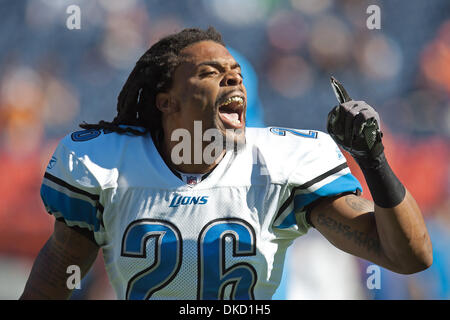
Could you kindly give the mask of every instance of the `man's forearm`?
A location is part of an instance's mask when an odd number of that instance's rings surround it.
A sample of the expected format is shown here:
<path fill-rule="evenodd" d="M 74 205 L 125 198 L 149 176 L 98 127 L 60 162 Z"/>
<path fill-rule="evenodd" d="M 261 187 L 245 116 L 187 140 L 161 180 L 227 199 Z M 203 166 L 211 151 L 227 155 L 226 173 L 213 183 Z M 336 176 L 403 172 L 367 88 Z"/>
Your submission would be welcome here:
<path fill-rule="evenodd" d="M 375 219 L 381 246 L 386 255 L 398 268 L 402 273 L 412 273 L 421 271 L 429 267 L 432 263 L 432 245 L 420 210 L 416 202 L 409 192 L 406 190 L 405 198 L 399 204 L 392 208 L 383 208 L 375 204 Z"/>
<path fill-rule="evenodd" d="M 362 170 L 371 193 L 375 204 L 375 219 L 381 246 L 387 257 L 404 273 L 411 273 L 423 270 L 430 266 L 432 262 L 432 252 L 431 243 L 421 211 L 414 199 L 394 173 L 388 163 L 383 152 L 379 156 L 374 159 L 366 159 L 364 162 L 358 161 Z"/>
<path fill-rule="evenodd" d="M 67 277 L 66 270 L 67 266 L 65 262 L 67 258 L 62 256 L 66 255 L 63 249 L 56 245 L 54 239 L 49 239 L 39 253 L 35 261 L 29 278 L 24 289 L 24 291 L 19 300 L 25 300 L 36 299 L 40 300 L 55 299 L 61 300 L 70 298 L 71 290 L 67 289 L 66 282 Z"/>
<path fill-rule="evenodd" d="M 40 251 L 35 261 L 23 293 L 20 299 L 68 299 L 73 291 L 67 287 L 67 282 L 68 277 L 67 268 L 72 265 L 79 266 L 81 273 L 81 279 L 86 274 L 96 259 L 99 247 L 86 237 L 73 229 L 66 226 L 64 222 L 55 221 L 55 228 L 52 235 Z"/>

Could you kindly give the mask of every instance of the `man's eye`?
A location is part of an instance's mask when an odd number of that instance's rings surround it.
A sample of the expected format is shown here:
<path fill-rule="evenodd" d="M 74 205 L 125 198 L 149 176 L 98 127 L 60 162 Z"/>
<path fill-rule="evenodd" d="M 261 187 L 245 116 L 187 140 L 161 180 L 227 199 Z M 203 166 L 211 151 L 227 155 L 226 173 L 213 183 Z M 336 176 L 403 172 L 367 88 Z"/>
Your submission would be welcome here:
<path fill-rule="evenodd" d="M 203 72 L 199 75 L 202 77 L 203 77 L 214 75 L 218 73 L 215 71 L 206 71 L 208 72 Z"/>

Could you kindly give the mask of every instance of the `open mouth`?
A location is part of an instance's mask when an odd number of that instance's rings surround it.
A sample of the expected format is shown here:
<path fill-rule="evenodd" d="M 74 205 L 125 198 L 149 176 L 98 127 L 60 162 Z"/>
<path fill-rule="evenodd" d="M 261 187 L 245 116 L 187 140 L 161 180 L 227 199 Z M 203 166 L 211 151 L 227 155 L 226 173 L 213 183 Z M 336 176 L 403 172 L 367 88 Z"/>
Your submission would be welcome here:
<path fill-rule="evenodd" d="M 234 95 L 225 99 L 219 106 L 219 115 L 221 119 L 227 127 L 238 129 L 242 128 L 244 125 L 244 113 L 243 115 L 244 107 L 244 97 L 238 95 Z"/>

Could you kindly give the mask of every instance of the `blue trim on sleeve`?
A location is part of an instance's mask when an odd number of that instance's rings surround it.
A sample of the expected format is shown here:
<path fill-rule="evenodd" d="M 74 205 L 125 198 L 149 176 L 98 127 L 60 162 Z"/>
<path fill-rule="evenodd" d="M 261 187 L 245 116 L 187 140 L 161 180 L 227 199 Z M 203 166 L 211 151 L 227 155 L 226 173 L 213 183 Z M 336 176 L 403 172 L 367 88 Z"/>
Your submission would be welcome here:
<path fill-rule="evenodd" d="M 279 226 L 277 226 L 277 228 L 284 229 L 292 227 L 292 226 L 297 224 L 295 217 L 295 210 L 291 211 L 293 212 L 290 212 Z"/>
<path fill-rule="evenodd" d="M 100 226 L 100 221 L 96 216 L 97 212 L 97 208 L 90 203 L 81 199 L 73 198 L 50 187 L 43 184 L 41 187 L 41 196 L 45 206 L 50 213 L 57 212 L 61 213 L 65 220 L 76 222 L 83 222 L 93 227 L 94 231 L 98 231 Z"/>
<path fill-rule="evenodd" d="M 311 193 L 301 194 L 295 196 L 294 201 L 294 207 L 295 209 L 304 207 L 321 197 L 328 197 L 342 193 L 347 192 L 355 192 L 358 188 L 362 193 L 362 187 L 358 180 L 350 173 L 342 176 L 323 186 L 317 190 Z"/>
<path fill-rule="evenodd" d="M 302 208 L 322 197 L 328 197 L 342 193 L 347 192 L 353 192 L 359 189 L 362 193 L 362 187 L 358 180 L 350 173 L 338 178 L 327 184 L 323 186 L 317 190 L 311 193 L 300 194 L 295 196 L 294 201 L 294 210 L 288 214 L 282 222 L 277 228 L 286 229 L 291 227 L 297 224 L 295 217 L 295 213 L 296 209 Z"/>

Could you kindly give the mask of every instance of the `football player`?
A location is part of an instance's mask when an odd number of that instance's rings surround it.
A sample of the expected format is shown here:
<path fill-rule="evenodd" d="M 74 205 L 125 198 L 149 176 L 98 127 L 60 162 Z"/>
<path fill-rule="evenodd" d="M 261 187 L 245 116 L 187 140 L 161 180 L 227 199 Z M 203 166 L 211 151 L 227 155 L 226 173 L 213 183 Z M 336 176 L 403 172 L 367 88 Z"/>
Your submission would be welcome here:
<path fill-rule="evenodd" d="M 60 299 L 70 297 L 71 291 L 67 286 L 67 266 L 79 265 L 83 275 L 88 271 L 101 248 L 110 281 L 119 299 L 270 299 L 280 282 L 286 250 L 293 241 L 313 227 L 338 248 L 398 273 L 409 274 L 423 270 L 432 264 L 431 245 L 421 212 L 412 196 L 393 173 L 384 156 L 378 113 L 363 101 L 352 101 L 337 81 L 333 83 L 341 103 L 330 112 L 328 122 L 329 133 L 273 127 L 265 128 L 245 128 L 246 94 L 240 67 L 226 48 L 220 34 L 213 27 L 205 30 L 187 29 L 164 38 L 155 44 L 140 58 L 119 95 L 117 113 L 113 121 L 81 125 L 84 130 L 70 134 L 61 140 L 47 168 L 40 192 L 47 211 L 56 217 L 54 232 L 37 257 L 21 299 Z M 361 186 L 351 173 L 338 145 L 345 149 L 356 159 L 365 175 L 374 203 L 360 197 Z M 224 137 L 223 148 L 214 148 L 209 162 L 203 157 L 213 141 L 217 141 Z M 185 133 L 189 138 L 180 146 L 180 139 Z"/>

